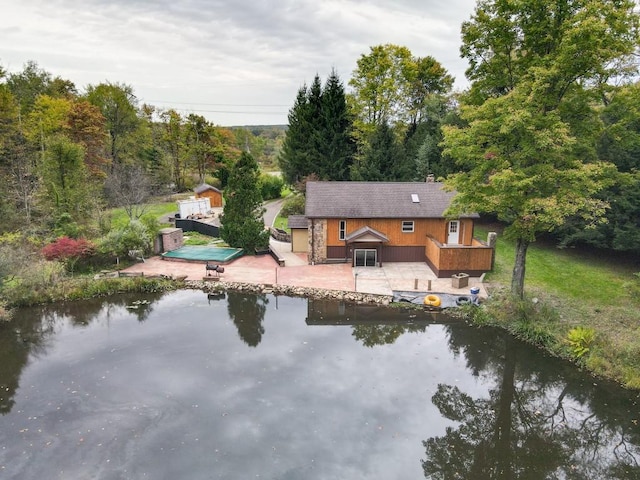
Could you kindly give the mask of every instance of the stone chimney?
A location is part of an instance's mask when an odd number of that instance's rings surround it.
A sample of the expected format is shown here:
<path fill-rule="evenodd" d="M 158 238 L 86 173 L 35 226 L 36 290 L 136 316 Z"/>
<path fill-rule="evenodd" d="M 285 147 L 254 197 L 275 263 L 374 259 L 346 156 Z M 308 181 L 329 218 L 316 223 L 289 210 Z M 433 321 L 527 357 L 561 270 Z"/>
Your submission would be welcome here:
<path fill-rule="evenodd" d="M 428 174 L 426 178 L 426 182 L 429 183 L 434 183 L 435 181 L 435 179 L 434 174 Z"/>

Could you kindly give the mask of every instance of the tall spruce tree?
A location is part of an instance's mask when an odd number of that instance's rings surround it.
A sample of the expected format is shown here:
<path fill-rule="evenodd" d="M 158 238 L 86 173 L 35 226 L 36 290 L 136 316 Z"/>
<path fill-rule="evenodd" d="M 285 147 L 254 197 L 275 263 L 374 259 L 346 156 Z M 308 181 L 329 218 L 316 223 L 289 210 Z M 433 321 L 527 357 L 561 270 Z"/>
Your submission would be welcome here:
<path fill-rule="evenodd" d="M 344 87 L 334 69 L 327 80 L 322 93 L 322 109 L 323 135 L 320 140 L 322 142 L 323 170 L 319 175 L 329 180 L 350 180 L 350 169 L 356 153 L 356 145 L 353 135 L 353 117 L 347 105 Z"/>
<path fill-rule="evenodd" d="M 308 122 L 308 109 L 309 111 L 307 88 L 304 84 L 298 91 L 295 102 L 288 115 L 288 121 L 289 125 L 278 160 L 283 177 L 289 184 L 294 184 L 310 173 L 310 162 L 308 156 L 308 136 L 310 128 Z"/>
<path fill-rule="evenodd" d="M 243 152 L 240 158 L 235 164 L 231 170 L 225 194 L 225 204 L 221 221 L 221 228 L 220 232 L 221 238 L 231 246 L 244 249 L 247 254 L 254 254 L 257 248 L 263 248 L 268 245 L 269 233 L 264 227 L 263 216 L 265 210 L 262 206 L 262 198 L 258 184 L 259 174 L 259 166 L 252 156 L 248 152 Z"/>
<path fill-rule="evenodd" d="M 355 143 L 352 137 L 352 119 L 347 106 L 344 87 L 334 70 L 323 87 L 318 74 L 310 87 L 303 86 L 298 92 L 295 103 L 289 113 L 289 126 L 279 159 L 280 166 L 283 176 L 288 183 L 296 183 L 313 174 L 323 180 L 347 180 L 355 152 Z"/>

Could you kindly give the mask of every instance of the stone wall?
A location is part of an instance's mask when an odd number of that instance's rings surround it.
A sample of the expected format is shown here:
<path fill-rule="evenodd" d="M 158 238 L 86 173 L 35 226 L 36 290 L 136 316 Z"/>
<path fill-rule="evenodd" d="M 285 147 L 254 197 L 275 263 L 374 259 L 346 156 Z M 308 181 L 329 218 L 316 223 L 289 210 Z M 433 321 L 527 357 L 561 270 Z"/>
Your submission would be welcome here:
<path fill-rule="evenodd" d="M 326 219 L 309 219 L 309 237 L 308 260 L 309 264 L 322 264 L 327 262 L 327 248 L 326 244 L 327 232 L 327 223 Z"/>

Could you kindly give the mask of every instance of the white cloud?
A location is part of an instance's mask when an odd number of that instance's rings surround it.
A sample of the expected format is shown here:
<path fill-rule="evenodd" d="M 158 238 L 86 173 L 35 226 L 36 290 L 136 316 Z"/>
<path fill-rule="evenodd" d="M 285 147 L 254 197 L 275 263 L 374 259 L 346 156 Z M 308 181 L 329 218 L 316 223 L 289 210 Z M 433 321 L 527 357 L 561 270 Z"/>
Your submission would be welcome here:
<path fill-rule="evenodd" d="M 190 109 L 221 125 L 286 123 L 287 113 L 300 86 L 311 81 L 317 72 L 324 80 L 334 67 L 346 85 L 359 57 L 375 45 L 390 43 L 406 46 L 417 56 L 432 55 L 457 78 L 457 87 L 463 87 L 465 63 L 459 56 L 461 22 L 469 18 L 474 8 L 474 0 L 427 1 L 291 0 L 287 1 L 225 0 L 206 1 L 92 0 L 80 4 L 67 0 L 27 0 L 12 2 L 0 0 L 3 16 L 0 32 L 0 64 L 11 72 L 20 71 L 25 62 L 32 60 L 54 75 L 71 80 L 82 90 L 86 85 L 109 81 L 130 84 L 141 101 L 160 106 Z"/>

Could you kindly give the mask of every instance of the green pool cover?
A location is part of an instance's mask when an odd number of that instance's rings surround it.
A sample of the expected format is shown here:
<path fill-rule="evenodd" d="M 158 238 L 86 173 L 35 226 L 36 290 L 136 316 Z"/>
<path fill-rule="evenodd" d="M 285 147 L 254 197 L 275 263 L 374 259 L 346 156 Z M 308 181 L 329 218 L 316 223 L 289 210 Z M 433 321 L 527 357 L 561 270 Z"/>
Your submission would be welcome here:
<path fill-rule="evenodd" d="M 162 256 L 168 258 L 173 258 L 186 260 L 223 262 L 228 262 L 243 255 L 243 249 L 206 246 L 184 246 L 180 248 L 169 252 L 162 253 Z"/>

